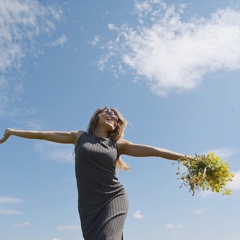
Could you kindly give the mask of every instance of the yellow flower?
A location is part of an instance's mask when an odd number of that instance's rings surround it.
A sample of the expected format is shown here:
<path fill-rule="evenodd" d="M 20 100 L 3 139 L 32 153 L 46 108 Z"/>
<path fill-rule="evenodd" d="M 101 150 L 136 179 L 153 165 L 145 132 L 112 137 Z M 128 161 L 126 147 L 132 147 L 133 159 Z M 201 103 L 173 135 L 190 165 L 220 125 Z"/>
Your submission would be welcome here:
<path fill-rule="evenodd" d="M 234 174 L 230 172 L 229 165 L 227 161 L 223 161 L 220 157 L 215 156 L 213 152 L 206 155 L 197 155 L 193 158 L 189 158 L 186 156 L 183 161 L 179 161 L 178 171 L 177 174 L 181 176 L 178 178 L 183 181 L 181 186 L 190 186 L 190 192 L 191 190 L 194 196 L 196 190 L 200 189 L 205 190 L 210 190 L 214 192 L 222 192 L 223 195 L 227 195 L 231 194 L 231 190 L 225 187 L 228 181 L 232 181 Z M 187 168 L 186 172 L 181 173 L 181 169 L 180 164 L 181 164 Z"/>

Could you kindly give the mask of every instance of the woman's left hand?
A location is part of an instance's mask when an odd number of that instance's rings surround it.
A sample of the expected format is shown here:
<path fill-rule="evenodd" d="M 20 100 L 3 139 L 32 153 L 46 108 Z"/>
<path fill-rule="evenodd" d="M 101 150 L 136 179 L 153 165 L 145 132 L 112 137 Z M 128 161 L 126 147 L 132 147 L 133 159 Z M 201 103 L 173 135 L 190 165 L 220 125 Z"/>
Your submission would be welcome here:
<path fill-rule="evenodd" d="M 10 135 L 10 130 L 11 129 L 7 128 L 2 139 L 0 139 L 0 144 L 4 143 L 10 136 L 11 134 Z"/>

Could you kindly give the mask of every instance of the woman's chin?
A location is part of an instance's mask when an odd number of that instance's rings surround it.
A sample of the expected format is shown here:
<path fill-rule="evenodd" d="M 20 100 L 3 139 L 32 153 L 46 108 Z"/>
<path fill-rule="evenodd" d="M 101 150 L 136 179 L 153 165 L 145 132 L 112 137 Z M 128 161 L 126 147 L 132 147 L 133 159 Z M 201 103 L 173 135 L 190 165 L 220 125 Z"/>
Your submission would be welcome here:
<path fill-rule="evenodd" d="M 110 132 L 114 131 L 115 127 L 115 126 L 109 123 L 107 123 L 107 128 L 108 132 Z"/>

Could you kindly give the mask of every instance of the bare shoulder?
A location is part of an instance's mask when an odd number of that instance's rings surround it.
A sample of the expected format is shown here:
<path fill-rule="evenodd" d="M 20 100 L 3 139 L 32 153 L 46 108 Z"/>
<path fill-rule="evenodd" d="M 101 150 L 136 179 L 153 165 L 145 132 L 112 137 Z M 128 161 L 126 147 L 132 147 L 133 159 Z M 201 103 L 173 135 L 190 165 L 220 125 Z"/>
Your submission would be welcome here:
<path fill-rule="evenodd" d="M 124 139 L 121 139 L 117 140 L 117 145 L 120 145 L 118 146 L 123 145 L 130 143 L 130 142 Z"/>
<path fill-rule="evenodd" d="M 132 143 L 124 139 L 120 139 L 116 141 L 119 152 L 120 156 L 124 151 L 125 147 L 131 144 Z"/>
<path fill-rule="evenodd" d="M 72 131 L 71 134 L 74 136 L 75 140 L 75 144 L 76 144 L 79 138 L 84 132 L 85 131 L 77 130 L 76 131 Z"/>

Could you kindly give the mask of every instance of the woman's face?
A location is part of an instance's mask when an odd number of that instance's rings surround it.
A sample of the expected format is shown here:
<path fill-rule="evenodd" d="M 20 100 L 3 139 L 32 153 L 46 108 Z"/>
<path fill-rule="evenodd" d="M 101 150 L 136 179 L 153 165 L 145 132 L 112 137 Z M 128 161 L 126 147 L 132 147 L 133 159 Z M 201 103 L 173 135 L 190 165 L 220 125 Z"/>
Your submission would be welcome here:
<path fill-rule="evenodd" d="M 98 123 L 100 125 L 105 125 L 103 126 L 107 127 L 107 131 L 113 131 L 115 128 L 117 124 L 118 120 L 118 118 L 112 110 L 108 108 L 107 108 L 103 110 L 103 112 L 99 114 L 99 118 Z"/>

